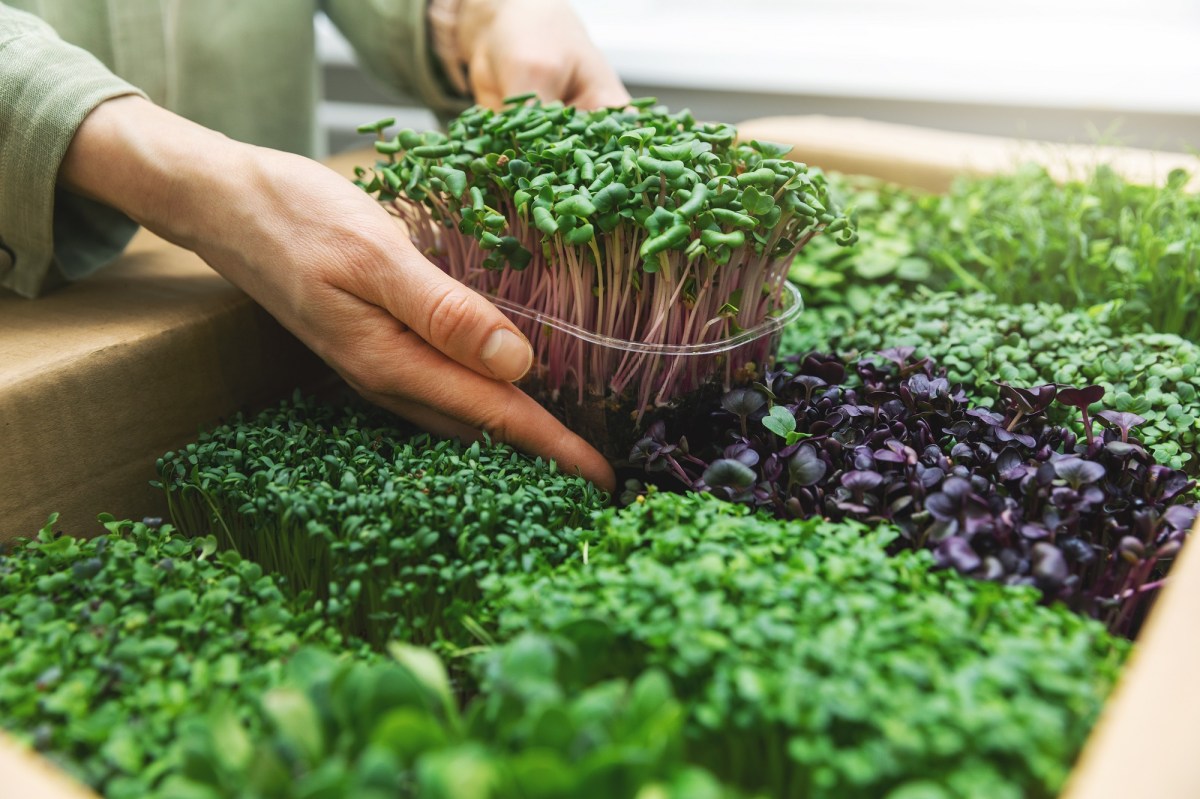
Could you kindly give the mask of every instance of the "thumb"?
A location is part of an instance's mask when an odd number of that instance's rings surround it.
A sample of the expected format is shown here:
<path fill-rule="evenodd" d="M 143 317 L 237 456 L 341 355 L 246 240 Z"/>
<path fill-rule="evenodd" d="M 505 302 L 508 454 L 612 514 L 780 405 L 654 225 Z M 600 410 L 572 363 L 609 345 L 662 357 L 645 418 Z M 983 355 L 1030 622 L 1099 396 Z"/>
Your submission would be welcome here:
<path fill-rule="evenodd" d="M 481 295 L 451 277 L 405 242 L 381 268 L 366 268 L 352 273 L 347 289 L 367 301 L 382 307 L 426 342 L 455 361 L 486 377 L 511 382 L 523 377 L 532 364 L 533 353 L 528 341 L 509 319 Z"/>

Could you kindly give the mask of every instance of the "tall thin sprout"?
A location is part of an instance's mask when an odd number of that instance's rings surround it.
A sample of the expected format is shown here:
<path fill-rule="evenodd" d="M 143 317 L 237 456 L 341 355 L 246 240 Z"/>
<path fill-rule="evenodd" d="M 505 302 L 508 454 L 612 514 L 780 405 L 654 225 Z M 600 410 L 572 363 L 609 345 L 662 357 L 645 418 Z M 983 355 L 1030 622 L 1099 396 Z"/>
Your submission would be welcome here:
<path fill-rule="evenodd" d="M 773 342 L 764 337 L 722 353 L 700 357 L 622 349 L 619 341 L 668 346 L 718 342 L 764 322 L 784 305 L 784 283 L 791 260 L 818 232 L 841 233 L 837 241 L 845 246 L 857 239 L 845 216 L 830 204 L 822 173 L 783 158 L 790 148 L 766 142 L 735 143 L 736 130 L 727 124 L 699 123 L 686 111 L 672 115 L 649 99 L 634 101 L 628 109 L 579 110 L 522 96 L 509 99 L 501 112 L 475 107 L 453 121 L 447 135 L 404 130 L 388 138 L 389 119 L 360 129 L 377 134 L 376 149 L 387 157 L 372 170 L 359 169 L 357 182 L 402 220 L 418 249 L 454 277 L 486 295 L 615 341 L 614 346 L 599 346 L 552 325 L 522 316 L 513 319 L 533 344 L 538 375 L 554 398 L 569 390 L 582 402 L 586 396 L 634 400 L 638 417 L 651 406 L 665 404 L 719 376 L 727 386 L 741 370 L 770 360 Z"/>

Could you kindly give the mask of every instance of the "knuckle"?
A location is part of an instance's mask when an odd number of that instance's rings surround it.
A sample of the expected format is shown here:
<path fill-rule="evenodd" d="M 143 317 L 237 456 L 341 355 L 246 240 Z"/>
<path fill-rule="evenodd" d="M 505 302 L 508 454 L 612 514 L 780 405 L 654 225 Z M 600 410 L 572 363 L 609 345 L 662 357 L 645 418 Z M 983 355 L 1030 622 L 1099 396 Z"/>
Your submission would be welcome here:
<path fill-rule="evenodd" d="M 434 295 L 428 304 L 426 329 L 429 343 L 439 348 L 461 338 L 472 330 L 480 321 L 477 306 L 465 291 L 450 287 Z"/>

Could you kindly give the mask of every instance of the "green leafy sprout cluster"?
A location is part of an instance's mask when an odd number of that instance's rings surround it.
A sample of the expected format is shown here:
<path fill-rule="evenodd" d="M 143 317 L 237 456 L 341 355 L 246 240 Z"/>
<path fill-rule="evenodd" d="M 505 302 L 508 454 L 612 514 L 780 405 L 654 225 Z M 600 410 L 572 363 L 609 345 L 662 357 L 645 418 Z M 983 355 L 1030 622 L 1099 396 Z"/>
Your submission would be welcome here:
<path fill-rule="evenodd" d="M 248 708 L 262 693 L 282 684 L 285 662 L 302 644 L 367 654 L 323 622 L 307 597 L 289 598 L 276 577 L 231 551 L 219 552 L 213 537 L 186 538 L 172 529 L 102 517 L 104 533 L 90 540 L 54 534 L 54 516 L 43 530 L 0 558 L 0 721 L 108 799 L 143 799 L 163 776 L 182 767 L 182 755 L 174 743 L 184 718 L 219 700 L 236 719 L 252 723 Z"/>
<path fill-rule="evenodd" d="M 249 420 L 242 418 L 202 435 L 198 441 L 159 459 L 158 469 L 175 524 L 190 534 L 214 530 L 223 546 L 286 576 L 292 592 L 311 591 L 346 633 L 361 636 L 377 646 L 392 638 L 423 644 L 469 642 L 461 620 L 478 595 L 477 580 L 498 568 L 531 570 L 543 562 L 557 562 L 575 553 L 576 528 L 607 500 L 607 494 L 582 478 L 562 473 L 554 464 L 528 458 L 503 445 L 437 440 L 395 429 L 395 420 L 380 411 L 326 404 L 298 396 Z"/>
<path fill-rule="evenodd" d="M 1040 607 L 1036 591 L 963 578 L 953 571 L 936 571 L 929 552 L 884 553 L 896 530 L 813 519 L 786 523 L 767 519 L 707 495 L 650 495 L 620 512 L 606 511 L 589 534 L 589 559 L 576 558 L 546 572 L 489 576 L 485 588 L 496 596 L 501 637 L 533 629 L 575 640 L 582 651 L 604 653 L 588 661 L 594 680 L 634 674 L 651 667 L 666 673 L 687 710 L 688 758 L 734 784 L 778 798 L 955 797 L 1055 797 L 1118 675 L 1128 644 L 1062 606 Z"/>
<path fill-rule="evenodd" d="M 1009 174 L 959 179 L 945 196 L 929 195 L 859 177 L 830 176 L 830 192 L 836 197 L 853 197 L 861 244 L 852 251 L 839 250 L 819 240 L 798 258 L 792 277 L 806 288 L 810 306 L 860 290 L 863 283 L 897 283 L 968 292 L 988 291 L 1005 303 L 1052 302 L 1069 309 L 1109 311 L 1110 324 L 1119 335 L 1152 329 L 1200 342 L 1200 195 L 1188 189 L 1190 175 L 1177 169 L 1158 187 L 1131 183 L 1103 164 L 1072 180 L 1056 181 L 1045 168 L 1031 164 Z"/>
<path fill-rule="evenodd" d="M 733 799 L 739 795 L 699 767 L 684 764 L 683 711 L 663 673 L 652 669 L 631 680 L 618 679 L 581 687 L 569 679 L 583 653 L 550 638 L 525 634 L 482 658 L 489 690 L 459 711 L 445 666 L 430 652 L 400 644 L 392 645 L 393 662 L 360 663 L 337 658 L 318 650 L 304 650 L 289 663 L 287 684 L 263 694 L 251 722 L 244 722 L 224 707 L 190 719 L 182 736 L 188 766 L 164 782 L 156 798 L 221 799 L 234 795 L 248 799 L 285 799 L 320 796 L 362 799 L 564 799 Z"/>
<path fill-rule="evenodd" d="M 357 183 L 400 216 L 417 247 L 455 278 L 497 300 L 610 339 L 654 345 L 684 345 L 713 342 L 759 324 L 782 307 L 784 278 L 792 257 L 819 233 L 835 234 L 839 245 L 853 244 L 856 236 L 847 218 L 830 201 L 822 173 L 784 158 L 790 148 L 767 142 L 736 143 L 736 130 L 727 124 L 697 122 L 688 111 L 671 114 L 651 98 L 633 101 L 629 107 L 584 111 L 523 96 L 510 98 L 501 112 L 475 106 L 453 121 L 447 134 L 403 130 L 389 137 L 390 119 L 360 129 L 377 134 L 376 148 L 385 158 L 373 170 L 359 169 Z M 633 389 L 640 409 L 670 401 L 711 378 L 723 363 L 726 379 L 749 362 L 764 363 L 770 356 L 768 341 L 741 346 L 721 356 L 686 360 L 599 346 L 519 314 L 515 320 L 532 343 L 543 379 L 552 393 L 573 387 L 579 395 L 620 396 Z"/>
<path fill-rule="evenodd" d="M 1200 346 L 1176 335 L 1160 333 L 1117 333 L 1112 314 L 1094 314 L 1049 303 L 1006 304 L 985 293 L 960 294 L 890 286 L 866 289 L 848 298 L 853 304 L 828 305 L 807 311 L 802 319 L 784 330 L 780 351 L 785 355 L 834 351 L 847 358 L 894 346 L 915 346 L 917 357 L 928 357 L 947 369 L 949 380 L 966 385 L 980 399 L 997 400 L 1000 389 L 993 380 L 1021 386 L 1055 383 L 1067 385 L 1095 384 L 1105 388 L 1103 407 L 1136 414 L 1147 420 L 1137 431 L 1157 462 L 1194 473 L 1199 466 L 1194 454 L 1200 445 Z M 1049 411 L 1056 423 L 1074 425 L 1080 436 L 1079 413 L 1054 405 Z"/>

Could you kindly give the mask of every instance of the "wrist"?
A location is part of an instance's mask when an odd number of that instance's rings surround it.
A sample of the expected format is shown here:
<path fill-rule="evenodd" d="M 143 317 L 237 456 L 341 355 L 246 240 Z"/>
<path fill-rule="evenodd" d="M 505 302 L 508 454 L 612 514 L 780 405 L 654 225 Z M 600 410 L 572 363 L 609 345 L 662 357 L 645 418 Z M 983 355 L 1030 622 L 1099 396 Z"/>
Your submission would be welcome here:
<path fill-rule="evenodd" d="M 116 208 L 140 224 L 174 242 L 190 248 L 210 235 L 215 211 L 220 211 L 234 186 L 234 176 L 241 172 L 250 148 L 155 105 L 141 97 L 126 96 L 107 101 L 96 107 L 78 128 L 59 170 L 59 186 Z"/>

